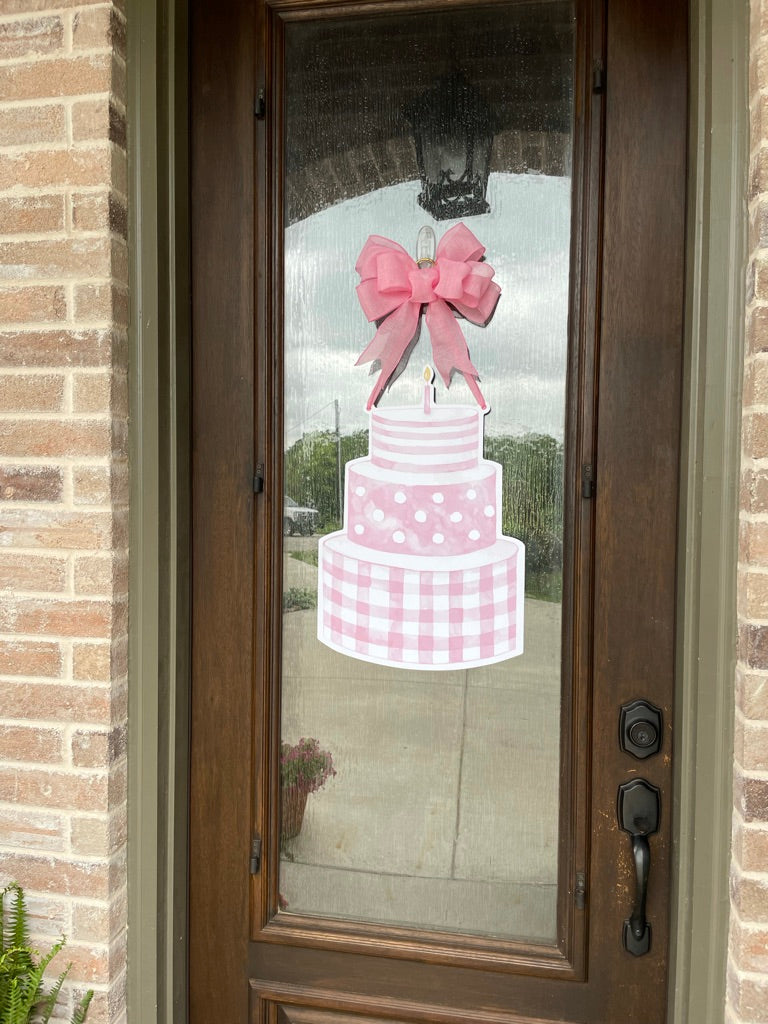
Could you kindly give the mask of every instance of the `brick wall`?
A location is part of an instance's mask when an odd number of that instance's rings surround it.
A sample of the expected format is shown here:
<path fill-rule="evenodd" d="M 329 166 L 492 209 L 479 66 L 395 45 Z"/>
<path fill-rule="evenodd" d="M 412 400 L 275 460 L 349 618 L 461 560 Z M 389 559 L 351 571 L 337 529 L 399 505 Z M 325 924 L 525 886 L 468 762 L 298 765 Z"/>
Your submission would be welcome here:
<path fill-rule="evenodd" d="M 59 0 L 1 0 L 0 5 L 0 569 L 0 884 L 16 878 L 27 888 L 40 935 L 66 934 L 69 942 L 60 962 L 73 961 L 72 989 L 97 989 L 88 1024 L 124 1018 L 125 932 L 127 589 L 126 333 L 127 297 L 125 108 L 125 19 L 120 7 Z"/>
<path fill-rule="evenodd" d="M 739 656 L 736 683 L 733 843 L 731 882 L 731 922 L 727 989 L 726 1020 L 730 1022 L 768 1022 L 768 59 L 768 0 L 751 0 L 749 91 L 750 115 L 749 248 L 742 444 L 742 475 L 738 585 Z"/>

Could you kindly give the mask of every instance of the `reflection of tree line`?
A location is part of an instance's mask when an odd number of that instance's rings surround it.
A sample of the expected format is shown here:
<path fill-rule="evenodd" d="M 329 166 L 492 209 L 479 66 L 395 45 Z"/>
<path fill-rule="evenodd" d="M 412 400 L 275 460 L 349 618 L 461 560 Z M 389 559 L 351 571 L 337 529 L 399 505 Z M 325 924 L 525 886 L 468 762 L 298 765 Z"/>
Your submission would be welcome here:
<path fill-rule="evenodd" d="M 504 534 L 522 540 L 526 546 L 527 591 L 532 595 L 558 600 L 561 594 L 563 502 L 563 444 L 551 436 L 533 433 L 519 436 L 490 436 L 485 438 L 484 455 L 502 466 L 502 525 Z M 305 435 L 291 446 L 285 454 L 285 493 L 300 504 L 318 509 L 319 515 L 319 531 L 326 532 L 341 528 L 343 497 L 338 494 L 337 471 L 337 451 L 340 443 L 342 466 L 352 459 L 368 455 L 368 430 L 361 429 L 338 439 L 332 431 L 320 431 Z"/>

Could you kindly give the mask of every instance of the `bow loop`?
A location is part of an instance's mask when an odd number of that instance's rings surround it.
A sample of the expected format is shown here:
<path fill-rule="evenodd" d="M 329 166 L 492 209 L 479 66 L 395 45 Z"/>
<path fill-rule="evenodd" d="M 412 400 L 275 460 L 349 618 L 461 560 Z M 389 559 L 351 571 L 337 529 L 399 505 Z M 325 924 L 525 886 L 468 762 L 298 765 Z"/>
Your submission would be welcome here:
<path fill-rule="evenodd" d="M 463 223 L 459 223 L 445 233 L 438 244 L 436 252 L 436 259 L 447 258 L 460 262 L 479 261 L 485 252 L 485 248 L 468 228 Z"/>
<path fill-rule="evenodd" d="M 439 280 L 435 289 L 436 294 L 447 301 L 461 300 L 464 295 L 465 281 L 471 274 L 470 266 L 465 262 L 456 261 L 443 256 L 436 263 L 439 275 Z"/>
<path fill-rule="evenodd" d="M 379 289 L 383 292 L 399 292 L 408 287 L 409 276 L 415 267 L 415 263 L 407 254 L 390 251 L 383 251 L 376 258 L 376 279 Z"/>
<path fill-rule="evenodd" d="M 420 268 L 401 245 L 382 236 L 371 235 L 363 247 L 355 267 L 361 279 L 356 292 L 368 321 L 383 320 L 374 337 L 358 359 L 357 365 L 379 359 L 381 365 L 380 374 L 367 403 L 368 410 L 374 405 L 400 364 L 417 332 L 422 306 L 426 306 L 426 322 L 429 327 L 435 366 L 448 387 L 454 370 L 462 373 L 478 403 L 485 409 L 486 405 L 477 385 L 478 374 L 470 359 L 465 337 L 451 310 L 451 306 L 473 323 L 483 326 L 490 318 L 501 293 L 492 267 L 480 261 L 486 249 L 464 224 L 460 223 L 448 230 L 438 244 L 434 266 Z"/>

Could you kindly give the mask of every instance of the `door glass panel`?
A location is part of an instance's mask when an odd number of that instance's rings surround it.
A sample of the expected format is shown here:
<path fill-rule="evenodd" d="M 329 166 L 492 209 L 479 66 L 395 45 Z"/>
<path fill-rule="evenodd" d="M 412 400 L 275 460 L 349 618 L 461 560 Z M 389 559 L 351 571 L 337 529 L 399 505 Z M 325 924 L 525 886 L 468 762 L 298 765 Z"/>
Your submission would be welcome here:
<path fill-rule="evenodd" d="M 544 942 L 555 940 L 558 866 L 563 545 L 563 477 L 568 363 L 574 12 L 570 3 L 541 2 L 357 19 L 288 22 L 285 26 L 284 453 L 280 912 Z M 370 417 L 365 405 L 378 376 L 356 362 L 378 329 L 361 308 L 355 265 L 370 235 L 384 236 L 415 256 L 419 228 L 431 225 L 438 242 L 460 222 L 481 242 L 502 294 L 491 320 L 448 318 L 462 330 L 490 412 L 482 413 L 465 375 L 425 385 L 424 367 L 435 367 L 433 323 L 424 324 L 403 368 Z M 462 599 L 475 610 L 454 615 L 453 579 L 462 572 Z M 426 412 L 435 440 L 424 446 L 419 432 Z M 451 548 L 460 527 L 475 547 Z"/>

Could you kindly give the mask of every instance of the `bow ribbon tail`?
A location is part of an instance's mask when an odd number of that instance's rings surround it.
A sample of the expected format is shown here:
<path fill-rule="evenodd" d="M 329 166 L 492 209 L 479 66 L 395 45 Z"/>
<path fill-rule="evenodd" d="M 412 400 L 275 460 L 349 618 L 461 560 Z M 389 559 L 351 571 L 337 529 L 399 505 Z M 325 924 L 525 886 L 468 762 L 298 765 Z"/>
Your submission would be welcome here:
<path fill-rule="evenodd" d="M 455 369 L 463 375 L 473 395 L 481 408 L 486 410 L 487 404 L 477 384 L 480 375 L 470 360 L 465 337 L 450 308 L 443 300 L 437 299 L 429 303 L 426 313 L 426 321 L 430 334 L 435 365 L 445 384 L 449 388 L 452 371 Z"/>
<path fill-rule="evenodd" d="M 406 350 L 416 334 L 418 327 L 421 307 L 419 303 L 405 302 L 382 322 L 374 337 L 356 362 L 356 366 L 376 359 L 380 360 L 380 374 L 365 406 L 368 411 L 375 405 L 398 366 Z"/>

